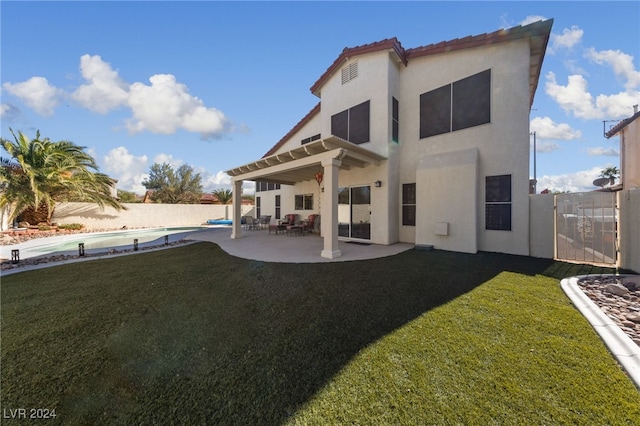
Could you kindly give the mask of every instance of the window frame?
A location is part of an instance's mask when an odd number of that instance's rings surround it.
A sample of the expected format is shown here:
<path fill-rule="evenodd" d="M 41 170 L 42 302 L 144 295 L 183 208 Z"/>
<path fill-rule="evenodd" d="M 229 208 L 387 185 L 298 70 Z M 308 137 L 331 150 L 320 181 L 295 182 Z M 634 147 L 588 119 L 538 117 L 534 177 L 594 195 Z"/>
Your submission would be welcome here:
<path fill-rule="evenodd" d="M 294 199 L 294 210 L 313 210 L 313 193 L 308 193 L 306 194 L 295 194 Z"/>
<path fill-rule="evenodd" d="M 485 177 L 485 230 L 512 231 L 512 211 L 513 197 L 512 193 L 513 187 L 511 174 L 495 175 Z"/>
<path fill-rule="evenodd" d="M 355 144 L 361 144 L 370 142 L 371 138 L 371 110 L 370 99 L 359 104 L 335 114 L 331 116 L 331 134 Z"/>
<path fill-rule="evenodd" d="M 416 226 L 416 183 L 403 183 L 402 186 L 402 226 Z"/>

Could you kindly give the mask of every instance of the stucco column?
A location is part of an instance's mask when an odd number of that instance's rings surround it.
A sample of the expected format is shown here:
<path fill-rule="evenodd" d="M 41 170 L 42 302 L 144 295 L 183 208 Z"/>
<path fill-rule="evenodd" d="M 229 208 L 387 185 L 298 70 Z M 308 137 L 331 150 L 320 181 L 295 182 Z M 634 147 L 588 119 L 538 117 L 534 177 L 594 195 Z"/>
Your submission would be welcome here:
<path fill-rule="evenodd" d="M 340 257 L 342 254 L 339 249 L 338 232 L 338 169 L 341 164 L 341 160 L 333 158 L 324 160 L 321 163 L 324 169 L 324 193 L 322 205 L 322 210 L 321 225 L 324 244 L 324 248 L 321 253 L 321 256 L 329 259 Z"/>
<path fill-rule="evenodd" d="M 232 224 L 232 228 L 231 239 L 237 239 L 242 238 L 241 231 L 241 220 L 242 190 L 242 180 L 233 180 L 233 196 L 232 201 L 233 211 Z"/>

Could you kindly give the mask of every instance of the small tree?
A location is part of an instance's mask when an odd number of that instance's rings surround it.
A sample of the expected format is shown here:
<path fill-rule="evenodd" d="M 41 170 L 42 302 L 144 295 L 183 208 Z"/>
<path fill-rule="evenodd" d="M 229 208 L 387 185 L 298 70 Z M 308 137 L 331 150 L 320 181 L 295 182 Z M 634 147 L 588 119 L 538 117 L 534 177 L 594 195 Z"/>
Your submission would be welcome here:
<path fill-rule="evenodd" d="M 201 177 L 199 173 L 195 173 L 192 167 L 188 165 L 182 165 L 178 169 L 174 170 L 172 166 L 166 163 L 159 164 L 155 162 L 150 169 L 149 178 L 142 182 L 146 189 L 153 191 L 151 198 L 153 202 L 172 204 L 193 204 L 198 203 L 202 193 Z"/>
<path fill-rule="evenodd" d="M 127 191 L 123 190 L 117 190 L 117 195 L 121 203 L 140 203 L 141 201 L 134 192 Z"/>
<path fill-rule="evenodd" d="M 600 176 L 600 177 L 607 178 L 610 180 L 610 185 L 614 184 L 616 179 L 619 177 L 620 171 L 617 167 L 613 166 L 612 167 L 608 167 L 601 171 Z"/>
<path fill-rule="evenodd" d="M 233 194 L 231 190 L 227 189 L 221 189 L 223 188 L 212 191 L 212 194 L 216 196 L 218 200 L 221 204 L 229 204 L 232 202 L 233 198 Z"/>

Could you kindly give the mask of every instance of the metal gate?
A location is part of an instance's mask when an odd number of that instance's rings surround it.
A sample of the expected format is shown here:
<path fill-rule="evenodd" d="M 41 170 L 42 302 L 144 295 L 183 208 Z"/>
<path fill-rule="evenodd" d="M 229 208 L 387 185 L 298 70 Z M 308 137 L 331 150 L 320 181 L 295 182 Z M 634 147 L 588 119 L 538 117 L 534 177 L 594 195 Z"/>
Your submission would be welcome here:
<path fill-rule="evenodd" d="M 616 192 L 588 192 L 586 193 L 565 194 L 555 195 L 555 244 L 556 258 L 562 260 L 609 265 L 616 265 L 618 248 L 617 229 L 618 219 L 616 201 Z"/>

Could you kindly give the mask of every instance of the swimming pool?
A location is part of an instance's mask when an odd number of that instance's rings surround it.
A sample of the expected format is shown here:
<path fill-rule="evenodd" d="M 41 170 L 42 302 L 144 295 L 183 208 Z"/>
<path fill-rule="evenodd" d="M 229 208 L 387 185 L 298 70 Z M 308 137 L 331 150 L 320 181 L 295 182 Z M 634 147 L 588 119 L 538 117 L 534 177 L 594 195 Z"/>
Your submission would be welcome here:
<path fill-rule="evenodd" d="M 36 239 L 13 245 L 0 247 L 0 258 L 11 259 L 11 250 L 19 249 L 20 259 L 24 259 L 53 254 L 78 253 L 80 243 L 84 244 L 85 253 L 115 250 L 122 250 L 134 247 L 134 240 L 138 241 L 138 248 L 165 243 L 165 235 L 168 243 L 179 241 L 191 233 L 209 229 L 209 227 L 167 227 L 163 228 L 156 228 L 77 234 L 72 234 Z"/>

